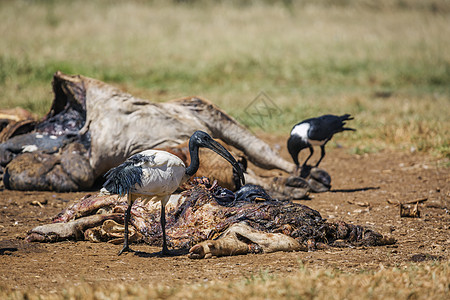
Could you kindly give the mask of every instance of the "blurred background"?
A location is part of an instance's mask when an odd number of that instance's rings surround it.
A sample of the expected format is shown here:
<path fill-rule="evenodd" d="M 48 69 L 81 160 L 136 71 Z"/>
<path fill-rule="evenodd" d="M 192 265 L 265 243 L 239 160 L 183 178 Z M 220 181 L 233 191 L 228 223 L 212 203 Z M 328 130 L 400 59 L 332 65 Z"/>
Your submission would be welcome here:
<path fill-rule="evenodd" d="M 359 130 L 355 133 L 343 133 L 338 140 L 352 152 L 359 154 L 384 150 L 424 152 L 444 159 L 449 166 L 450 149 L 450 0 L 380 0 L 252 1 L 248 0 L 220 1 L 193 0 L 189 1 L 108 1 L 104 0 L 82 1 L 30 1 L 0 1 L 0 108 L 24 107 L 42 117 L 47 113 L 53 98 L 51 83 L 53 74 L 58 70 L 70 74 L 79 74 L 104 81 L 138 97 L 158 102 L 186 96 L 199 95 L 210 100 L 255 132 L 287 137 L 292 126 L 303 119 L 327 113 L 351 113 L 356 117 L 351 125 Z M 252 111 L 262 103 L 270 108 L 257 123 L 252 117 Z"/>

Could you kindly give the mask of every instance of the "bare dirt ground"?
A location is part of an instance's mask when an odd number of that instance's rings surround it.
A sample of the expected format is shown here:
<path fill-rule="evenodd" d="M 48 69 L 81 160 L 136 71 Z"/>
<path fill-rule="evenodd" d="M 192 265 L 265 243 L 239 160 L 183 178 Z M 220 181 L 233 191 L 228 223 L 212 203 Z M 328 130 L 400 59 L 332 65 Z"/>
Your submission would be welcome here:
<path fill-rule="evenodd" d="M 172 257 L 158 257 L 153 254 L 161 249 L 142 244 L 134 245 L 134 249 L 140 251 L 140 255 L 130 253 L 117 257 L 120 246 L 106 243 L 75 242 L 69 241 L 50 244 L 28 243 L 23 241 L 27 231 L 36 226 L 50 222 L 51 218 L 73 201 L 87 193 L 24 192 L 5 190 L 0 190 L 0 289 L 30 291 L 48 293 L 59 291 L 63 288 L 87 283 L 105 287 L 121 283 L 161 284 L 169 286 L 218 280 L 238 280 L 257 276 L 262 273 L 286 276 L 299 269 L 299 265 L 303 264 L 311 268 L 334 268 L 348 272 L 357 272 L 379 268 L 379 266 L 403 266 L 418 261 L 434 259 L 448 261 L 450 257 L 450 185 L 449 169 L 444 167 L 434 158 L 415 153 L 388 152 L 362 155 L 350 155 L 344 149 L 330 149 L 321 165 L 332 176 L 332 191 L 324 193 L 311 195 L 309 200 L 299 201 L 313 208 L 331 221 L 340 220 L 369 227 L 384 234 L 390 234 L 398 240 L 395 245 L 378 247 L 336 248 L 324 251 L 308 252 L 278 253 L 215 258 L 206 260 L 192 260 L 183 255 Z M 405 202 L 427 198 L 420 206 L 421 218 L 400 218 L 398 202 Z M 32 205 L 33 201 L 38 201 L 44 205 Z"/>

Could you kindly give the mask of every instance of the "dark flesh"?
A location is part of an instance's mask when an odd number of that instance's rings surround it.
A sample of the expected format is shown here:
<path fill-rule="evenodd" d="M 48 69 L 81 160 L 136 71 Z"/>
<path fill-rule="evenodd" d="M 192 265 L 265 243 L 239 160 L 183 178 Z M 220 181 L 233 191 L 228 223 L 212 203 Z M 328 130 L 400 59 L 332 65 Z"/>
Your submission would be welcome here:
<path fill-rule="evenodd" d="M 188 249 L 197 244 L 208 239 L 217 239 L 228 228 L 234 224 L 242 222 L 257 230 L 268 233 L 283 233 L 295 239 L 306 249 L 312 250 L 333 246 L 338 247 L 356 245 L 375 246 L 393 243 L 395 241 L 387 239 L 378 233 L 360 226 L 339 222 L 331 223 L 322 218 L 319 212 L 301 204 L 273 199 L 264 199 L 268 197 L 257 187 L 252 190 L 247 187 L 246 194 L 250 197 L 235 198 L 233 193 L 215 184 L 210 184 L 209 179 L 203 178 L 195 180 L 190 189 L 184 192 L 185 201 L 177 207 L 167 209 L 166 226 L 168 246 L 172 248 Z M 162 233 L 159 218 L 159 209 L 150 209 L 137 200 L 131 211 L 131 226 L 137 229 L 142 235 L 145 242 L 155 246 L 162 246 Z M 98 211 L 99 203 L 98 198 L 87 197 L 82 199 L 80 204 L 76 204 L 59 216 L 59 220 L 66 220 L 65 215 L 85 215 L 88 210 L 86 206 L 96 206 L 90 211 L 92 215 Z M 115 198 L 111 201 L 106 198 L 102 198 L 110 213 L 125 212 L 127 205 L 124 198 Z M 79 214 L 70 210 L 84 210 Z M 258 198 L 257 193 L 262 193 Z M 116 200 L 115 206 L 111 205 Z"/>

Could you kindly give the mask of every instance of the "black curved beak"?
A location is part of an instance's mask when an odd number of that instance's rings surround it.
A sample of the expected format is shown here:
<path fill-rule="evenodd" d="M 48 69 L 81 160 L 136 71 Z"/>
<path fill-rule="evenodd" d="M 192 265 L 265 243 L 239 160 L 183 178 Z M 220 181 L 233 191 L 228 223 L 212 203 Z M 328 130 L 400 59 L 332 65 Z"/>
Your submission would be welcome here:
<path fill-rule="evenodd" d="M 208 142 L 203 145 L 205 147 L 210 149 L 218 154 L 228 161 L 233 167 L 238 174 L 240 181 L 244 186 L 245 184 L 245 180 L 243 172 L 239 165 L 233 156 L 221 145 L 217 142 L 211 138 Z M 237 187 L 238 189 L 241 187 Z"/>

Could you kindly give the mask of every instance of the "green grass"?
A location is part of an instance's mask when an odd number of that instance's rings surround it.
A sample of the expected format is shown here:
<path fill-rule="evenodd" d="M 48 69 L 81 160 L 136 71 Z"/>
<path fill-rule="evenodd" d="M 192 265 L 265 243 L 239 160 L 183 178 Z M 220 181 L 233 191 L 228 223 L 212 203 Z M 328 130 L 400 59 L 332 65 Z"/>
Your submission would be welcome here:
<path fill-rule="evenodd" d="M 359 129 L 357 134 L 345 134 L 338 140 L 357 154 L 389 148 L 403 150 L 415 149 L 449 158 L 450 72 L 450 4 L 444 0 L 427 3 L 415 0 L 369 2 L 364 0 L 344 1 L 318 1 L 314 4 L 304 1 L 233 1 L 229 3 L 201 1 L 172 1 L 98 1 L 0 1 L 1 32 L 0 47 L 0 108 L 22 106 L 42 116 L 48 111 L 52 99 L 51 86 L 52 74 L 57 70 L 96 78 L 118 86 L 134 95 L 154 101 L 163 101 L 189 95 L 198 95 L 208 98 L 255 131 L 265 131 L 286 136 L 293 124 L 304 118 L 323 113 L 353 113 L 357 119 L 352 124 Z M 278 114 L 263 118 L 263 125 L 254 122 L 245 110 L 262 90 L 267 94 L 279 110 Z"/>

